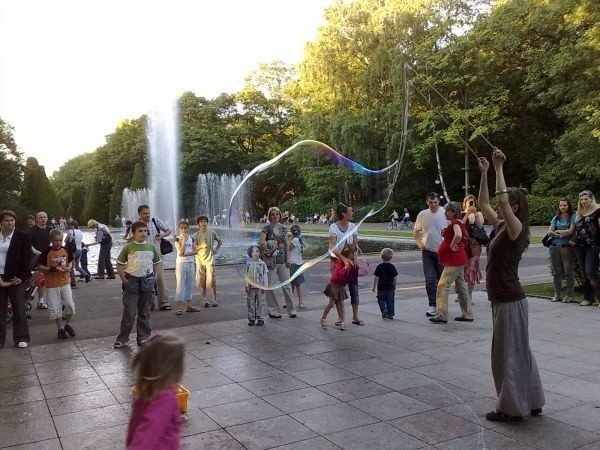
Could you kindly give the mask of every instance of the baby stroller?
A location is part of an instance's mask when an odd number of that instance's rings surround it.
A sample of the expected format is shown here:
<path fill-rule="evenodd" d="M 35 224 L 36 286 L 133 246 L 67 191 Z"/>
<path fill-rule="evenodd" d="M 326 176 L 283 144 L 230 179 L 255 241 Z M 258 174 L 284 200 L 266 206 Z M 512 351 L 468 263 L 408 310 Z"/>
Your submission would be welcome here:
<path fill-rule="evenodd" d="M 32 318 L 31 311 L 32 307 L 32 303 L 37 292 L 39 287 L 43 285 L 45 281 L 45 277 L 43 273 L 39 273 L 39 274 L 28 279 L 25 283 L 25 294 L 26 300 L 25 304 L 26 316 L 29 320 Z M 8 307 L 7 321 L 10 322 L 13 317 L 12 307 L 9 302 Z"/>

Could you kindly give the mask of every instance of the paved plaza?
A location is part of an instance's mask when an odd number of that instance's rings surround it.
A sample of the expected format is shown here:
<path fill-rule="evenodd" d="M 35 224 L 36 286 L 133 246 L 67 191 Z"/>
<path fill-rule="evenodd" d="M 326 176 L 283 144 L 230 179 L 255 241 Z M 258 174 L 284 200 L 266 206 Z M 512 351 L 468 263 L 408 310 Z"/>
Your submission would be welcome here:
<path fill-rule="evenodd" d="M 425 300 L 423 290 L 397 291 L 396 321 L 381 320 L 375 299 L 365 288 L 361 293 L 363 328 L 350 324 L 345 332 L 334 328 L 332 314 L 328 330 L 318 326 L 324 296 L 312 295 L 307 301 L 309 307 L 295 318 L 268 319 L 264 327 L 249 327 L 244 319 L 191 325 L 157 332 L 178 334 L 187 341 L 187 368 L 183 384 L 191 390 L 190 408 L 182 427 L 182 448 L 199 449 L 428 449 L 600 449 L 600 310 L 573 304 L 552 303 L 543 299 L 529 298 L 531 344 L 537 359 L 546 395 L 545 415 L 513 424 L 487 422 L 483 415 L 495 408 L 495 392 L 490 370 L 491 312 L 484 292 L 475 292 L 473 323 L 430 324 L 424 315 Z M 0 351 L 0 447 L 27 449 L 123 449 L 130 406 L 131 377 L 127 369 L 136 345 L 115 351 L 112 336 L 38 345 L 33 344 L 27 349 L 5 348 Z M 450 316 L 460 314 L 451 297 Z"/>

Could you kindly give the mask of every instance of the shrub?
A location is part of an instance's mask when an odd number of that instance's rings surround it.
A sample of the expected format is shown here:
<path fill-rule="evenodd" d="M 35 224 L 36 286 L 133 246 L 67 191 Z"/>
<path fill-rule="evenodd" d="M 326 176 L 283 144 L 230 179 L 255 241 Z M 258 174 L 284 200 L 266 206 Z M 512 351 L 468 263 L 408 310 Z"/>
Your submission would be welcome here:
<path fill-rule="evenodd" d="M 530 220 L 530 225 L 549 225 L 551 219 L 556 213 L 559 198 L 552 196 L 529 195 L 528 197 Z"/>

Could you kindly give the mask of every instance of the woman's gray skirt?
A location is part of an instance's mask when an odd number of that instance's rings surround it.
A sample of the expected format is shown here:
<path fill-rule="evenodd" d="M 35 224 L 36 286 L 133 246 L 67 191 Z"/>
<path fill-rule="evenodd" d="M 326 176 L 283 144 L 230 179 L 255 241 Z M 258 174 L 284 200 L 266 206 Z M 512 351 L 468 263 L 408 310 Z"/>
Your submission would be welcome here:
<path fill-rule="evenodd" d="M 544 394 L 536 362 L 529 346 L 528 323 L 528 303 L 526 298 L 521 300 L 507 303 L 492 302 L 493 326 L 493 333 L 491 355 L 492 372 L 498 398 L 496 411 L 512 416 L 529 416 L 532 409 L 543 408 L 545 401 Z"/>

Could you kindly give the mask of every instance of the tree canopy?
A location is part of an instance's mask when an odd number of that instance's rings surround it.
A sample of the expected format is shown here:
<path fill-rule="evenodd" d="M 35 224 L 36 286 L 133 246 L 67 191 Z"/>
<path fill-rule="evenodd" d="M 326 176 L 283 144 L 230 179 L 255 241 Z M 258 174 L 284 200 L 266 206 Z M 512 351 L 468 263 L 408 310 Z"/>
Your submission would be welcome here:
<path fill-rule="evenodd" d="M 467 192 L 476 192 L 479 178 L 472 152 L 489 156 L 490 144 L 503 148 L 509 159 L 505 173 L 510 184 L 529 188 L 538 197 L 573 195 L 584 188 L 600 192 L 600 64 L 600 4 L 595 0 L 357 0 L 333 3 L 325 12 L 326 23 L 319 30 L 316 39 L 306 45 L 303 61 L 295 68 L 278 61 L 262 64 L 246 78 L 245 86 L 237 93 L 224 93 L 211 100 L 186 91 L 179 97 L 183 207 L 187 216 L 193 216 L 195 185 L 199 173 L 239 173 L 271 158 L 301 139 L 312 139 L 324 142 L 366 167 L 383 168 L 397 159 L 403 140 L 403 123 L 408 122 L 407 150 L 401 175 L 393 193 L 391 207 L 421 209 L 425 192 L 437 189 L 437 180 L 449 198 L 458 200 Z M 105 222 L 120 212 L 122 189 L 144 187 L 147 163 L 146 117 L 123 120 L 100 148 L 67 162 L 51 179 L 62 209 L 83 221 L 92 213 Z M 333 200 L 366 203 L 378 195 L 367 178 L 338 173 L 325 159 L 316 164 L 306 149 L 252 180 L 253 215 L 262 215 L 268 205 L 290 206 L 299 215 L 328 211 Z M 28 175 L 22 178 L 22 160 L 9 125 L 0 120 L 0 176 L 6 204 L 14 203 L 23 182 L 22 202 L 31 197 Z M 411 101 L 407 116 L 402 106 L 406 94 Z"/>

